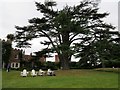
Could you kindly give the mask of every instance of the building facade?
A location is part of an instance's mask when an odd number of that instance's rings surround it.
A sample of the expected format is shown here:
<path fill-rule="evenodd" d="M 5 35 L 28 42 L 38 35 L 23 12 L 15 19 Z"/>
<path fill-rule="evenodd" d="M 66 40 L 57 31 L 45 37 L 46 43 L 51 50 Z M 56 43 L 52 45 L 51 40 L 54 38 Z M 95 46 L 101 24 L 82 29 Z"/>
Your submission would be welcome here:
<path fill-rule="evenodd" d="M 18 49 L 12 49 L 11 54 L 9 61 L 9 64 L 10 68 L 15 69 L 17 69 L 21 67 L 20 63 L 21 65 L 20 61 L 21 63 L 20 53 L 22 52 L 22 61 L 27 62 L 33 62 L 34 63 L 34 61 L 32 61 L 32 60 L 34 56 L 33 57 L 32 53 L 29 55 L 25 55 L 25 51 L 24 53 L 22 50 Z M 39 57 L 39 61 L 42 63 L 46 62 L 46 57 L 42 56 L 44 57 Z M 59 59 L 58 55 L 53 56 L 55 57 L 55 63 L 59 63 Z M 3 69 L 5 67 L 5 63 L 3 63 Z"/>
<path fill-rule="evenodd" d="M 10 67 L 13 68 L 17 69 L 20 68 L 20 56 L 19 58 L 20 52 L 22 50 L 16 49 L 12 49 L 10 58 L 9 63 L 10 61 Z"/>
<path fill-rule="evenodd" d="M 59 63 L 60 61 L 58 55 L 55 55 L 55 63 Z"/>

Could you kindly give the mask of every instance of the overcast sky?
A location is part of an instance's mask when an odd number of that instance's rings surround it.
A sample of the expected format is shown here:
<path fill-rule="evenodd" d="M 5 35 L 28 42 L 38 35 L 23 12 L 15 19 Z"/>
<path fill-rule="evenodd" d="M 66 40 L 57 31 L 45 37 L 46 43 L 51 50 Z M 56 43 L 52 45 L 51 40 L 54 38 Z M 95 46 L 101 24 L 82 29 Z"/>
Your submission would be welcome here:
<path fill-rule="evenodd" d="M 45 0 L 0 0 L 0 37 L 1 39 L 5 39 L 7 34 L 11 34 L 15 33 L 16 29 L 15 30 L 15 25 L 22 26 L 28 25 L 28 19 L 30 19 L 34 17 L 39 17 L 41 16 L 39 12 L 36 10 L 35 1 L 41 1 L 39 2 L 43 1 L 42 2 Z M 102 0 L 100 4 L 99 3 L 100 11 L 101 12 L 107 12 L 111 14 L 104 20 L 108 23 L 110 23 L 117 27 L 116 30 L 118 30 L 118 1 L 120 0 Z M 32 48 L 28 49 L 26 49 L 26 53 L 28 54 L 32 52 L 40 50 L 43 46 L 41 45 L 40 44 L 39 40 L 33 40 L 32 43 Z M 73 5 L 71 6 L 78 4 L 79 0 L 55 0 L 58 2 L 58 6 L 56 7 L 61 8 L 65 5 L 67 4 L 69 5 Z M 14 48 L 14 45 L 13 46 Z"/>

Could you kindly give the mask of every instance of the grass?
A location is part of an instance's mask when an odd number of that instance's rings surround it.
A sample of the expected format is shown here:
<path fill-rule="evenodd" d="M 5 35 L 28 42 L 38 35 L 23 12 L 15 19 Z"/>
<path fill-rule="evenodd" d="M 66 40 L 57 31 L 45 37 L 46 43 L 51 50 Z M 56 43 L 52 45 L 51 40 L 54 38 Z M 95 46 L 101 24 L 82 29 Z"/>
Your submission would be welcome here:
<path fill-rule="evenodd" d="M 0 68 L 0 90 L 2 87 L 2 70 Z"/>
<path fill-rule="evenodd" d="M 3 74 L 2 79 L 3 77 L 2 86 L 4 88 L 118 88 L 118 73 L 108 72 L 102 72 L 91 70 L 67 70 L 61 71 L 63 70 L 57 70 L 59 71 L 54 71 L 56 72 L 56 76 L 44 76 L 30 77 L 32 76 L 24 77 L 20 77 L 20 71 L 14 71 L 8 72 L 2 71 L 2 76 Z"/>
<path fill-rule="evenodd" d="M 94 70 L 100 71 L 111 72 L 120 73 L 120 72 L 119 68 L 98 68 Z"/>

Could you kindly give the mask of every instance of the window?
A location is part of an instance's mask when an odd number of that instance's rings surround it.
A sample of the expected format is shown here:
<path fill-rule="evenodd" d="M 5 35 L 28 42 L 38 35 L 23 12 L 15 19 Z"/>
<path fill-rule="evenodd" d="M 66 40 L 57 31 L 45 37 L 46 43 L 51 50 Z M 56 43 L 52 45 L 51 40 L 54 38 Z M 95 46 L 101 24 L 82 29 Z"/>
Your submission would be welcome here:
<path fill-rule="evenodd" d="M 18 67 L 18 63 L 17 62 L 15 67 Z"/>
<path fill-rule="evenodd" d="M 14 63 L 11 63 L 11 68 L 14 68 Z"/>
<path fill-rule="evenodd" d="M 18 59 L 18 55 L 15 55 L 15 59 Z"/>

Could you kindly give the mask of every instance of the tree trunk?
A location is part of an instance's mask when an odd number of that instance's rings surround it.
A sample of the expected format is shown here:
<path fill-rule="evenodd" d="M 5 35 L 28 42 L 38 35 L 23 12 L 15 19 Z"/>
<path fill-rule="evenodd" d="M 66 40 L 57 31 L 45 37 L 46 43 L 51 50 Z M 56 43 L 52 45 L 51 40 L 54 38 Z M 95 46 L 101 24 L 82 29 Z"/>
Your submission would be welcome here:
<path fill-rule="evenodd" d="M 62 32 L 61 36 L 62 34 L 62 42 L 63 40 L 61 52 L 60 59 L 61 66 L 63 70 L 67 70 L 70 69 L 70 65 L 69 64 L 70 60 L 69 56 L 70 58 L 69 53 L 69 49 L 70 45 L 69 40 L 69 32 L 66 31 Z"/>
<path fill-rule="evenodd" d="M 102 62 L 102 68 L 105 68 L 105 63 L 103 59 Z"/>
<path fill-rule="evenodd" d="M 70 61 L 68 55 L 64 54 L 63 56 L 63 54 L 59 56 L 61 67 L 62 70 L 66 70 L 70 69 L 69 63 Z"/>

